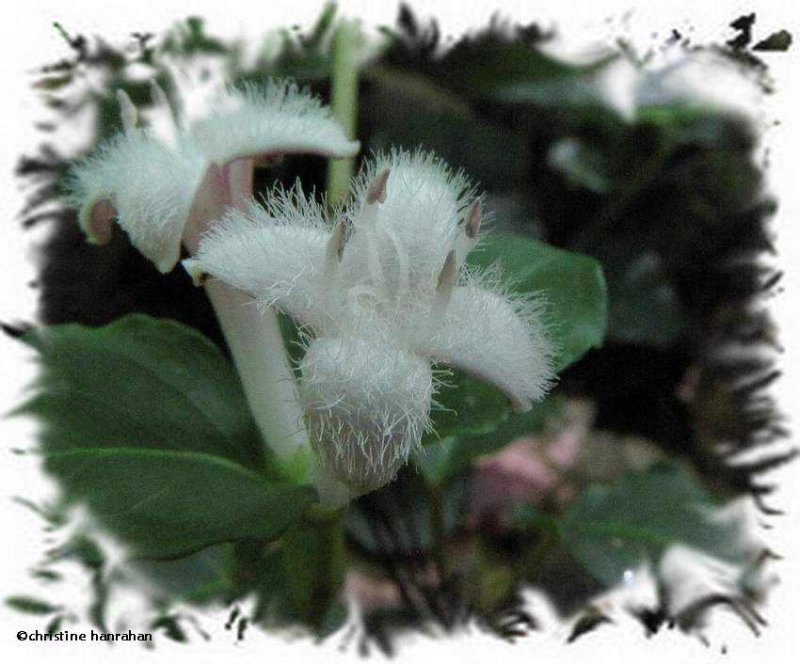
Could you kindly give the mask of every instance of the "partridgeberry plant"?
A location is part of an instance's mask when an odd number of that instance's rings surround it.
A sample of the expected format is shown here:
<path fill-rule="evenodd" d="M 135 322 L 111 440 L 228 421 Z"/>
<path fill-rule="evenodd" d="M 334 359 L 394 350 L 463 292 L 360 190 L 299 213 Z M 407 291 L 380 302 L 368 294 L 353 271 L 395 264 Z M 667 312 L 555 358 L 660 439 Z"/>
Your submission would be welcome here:
<path fill-rule="evenodd" d="M 194 256 L 183 264 L 207 288 L 235 358 L 251 407 L 271 450 L 301 479 L 311 480 L 329 508 L 390 482 L 431 427 L 430 413 L 438 387 L 432 364 L 457 367 L 505 391 L 516 409 L 525 411 L 544 394 L 551 376 L 552 349 L 540 317 L 542 303 L 533 296 L 512 298 L 504 293 L 498 269 L 479 271 L 465 267 L 466 256 L 478 245 L 482 216 L 481 201 L 467 177 L 427 152 L 395 150 L 370 160 L 351 186 L 351 201 L 328 218 L 323 205 L 297 189 L 268 192 L 263 208 L 251 199 L 255 160 L 274 160 L 291 151 L 343 157 L 357 149 L 318 101 L 286 82 L 238 91 L 175 74 L 177 102 L 170 104 L 163 90 L 153 84 L 155 111 L 150 128 L 138 128 L 136 110 L 124 93 L 119 93 L 125 131 L 74 170 L 74 201 L 80 206 L 81 225 L 93 241 L 107 241 L 112 217 L 127 231 L 133 244 L 163 271 L 173 268 L 183 244 Z M 305 350 L 298 387 L 294 383 L 273 311 L 288 313 L 304 330 Z"/>
<path fill-rule="evenodd" d="M 253 51 L 208 36 L 200 19 L 190 19 L 162 39 L 140 34 L 125 52 L 64 33 L 76 57 L 38 71 L 37 88 L 57 115 L 40 155 L 20 162 L 20 172 L 37 186 L 24 213 L 26 225 L 56 217 L 41 265 L 41 327 L 3 326 L 36 354 L 40 372 L 19 412 L 38 418 L 37 458 L 62 489 L 53 509 L 37 509 L 53 529 L 70 524 L 62 545 L 49 545 L 45 565 L 80 560 L 93 575 L 93 625 L 123 624 L 105 614 L 108 582 L 146 575 L 156 618 L 148 627 L 182 637 L 175 602 L 231 607 L 230 625 L 302 625 L 323 637 L 352 615 L 376 641 L 432 619 L 448 630 L 472 620 L 509 639 L 532 622 L 520 602 L 523 586 L 534 585 L 562 612 L 594 602 L 571 617 L 575 636 L 600 620 L 612 601 L 597 592 L 651 587 L 647 603 L 619 601 L 651 630 L 662 620 L 694 628 L 712 603 L 728 603 L 756 630 L 761 620 L 748 606 L 768 588 L 760 569 L 769 552 L 740 510 L 725 517 L 718 506 L 730 493 L 769 491 L 752 478 L 795 454 L 769 455 L 746 468 L 710 454 L 715 439 L 726 449 L 750 449 L 765 428 L 780 434 L 760 391 L 775 378 L 768 361 L 738 374 L 716 358 L 719 339 L 772 338 L 767 319 L 747 313 L 764 274 L 738 258 L 768 246 L 763 222 L 770 213 L 753 155 L 752 123 L 720 109 L 704 88 L 687 90 L 682 74 L 710 52 L 674 42 L 684 64 L 653 69 L 627 47 L 593 63 L 569 64 L 545 52 L 542 30 L 493 24 L 448 46 L 403 8 L 397 30 L 379 44 L 328 4 L 312 32 L 281 30 Z M 77 159 L 57 142 L 69 118 L 92 119 L 100 147 Z M 52 619 L 46 631 L 74 618 L 73 608 L 19 596 L 6 603 Z M 629 104 L 609 93 L 608 80 L 628 61 L 634 69 Z M 127 555 L 106 556 L 105 531 L 119 539 Z M 739 322 L 717 338 L 720 307 Z M 719 422 L 719 400 L 736 406 Z M 749 38 L 754 16 L 737 20 Z M 736 63 L 750 52 L 736 39 Z M 31 572 L 50 584 L 54 569 Z M 763 41 L 788 41 L 785 30 Z M 66 193 L 69 206 L 48 206 Z"/>

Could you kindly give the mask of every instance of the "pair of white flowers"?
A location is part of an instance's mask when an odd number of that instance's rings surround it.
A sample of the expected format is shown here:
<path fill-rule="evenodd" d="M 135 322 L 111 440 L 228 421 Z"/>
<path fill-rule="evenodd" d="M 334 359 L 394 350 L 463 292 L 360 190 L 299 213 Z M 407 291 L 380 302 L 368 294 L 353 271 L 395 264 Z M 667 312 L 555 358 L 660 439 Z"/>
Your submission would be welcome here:
<path fill-rule="evenodd" d="M 550 378 L 551 347 L 533 305 L 504 295 L 496 269 L 484 275 L 465 266 L 465 259 L 478 241 L 482 212 L 480 199 L 467 179 L 430 154 L 397 150 L 371 159 L 352 183 L 350 202 L 329 216 L 324 206 L 296 188 L 272 190 L 261 206 L 251 199 L 254 165 L 290 153 L 308 153 L 333 157 L 353 156 L 359 149 L 319 101 L 287 82 L 240 90 L 176 78 L 174 104 L 154 85 L 155 116 L 147 129 L 137 126 L 137 112 L 123 92 L 120 96 L 125 131 L 73 170 L 73 195 L 84 231 L 98 243 L 109 239 L 112 219 L 127 232 L 133 244 L 163 272 L 175 267 L 183 244 L 192 257 L 182 263 L 196 281 L 207 286 L 266 442 L 287 462 L 299 459 L 329 505 L 387 484 L 431 427 L 430 411 L 437 389 L 432 363 L 460 368 L 504 390 L 518 409 L 525 410 L 544 393 Z M 284 346 L 275 336 L 274 310 L 289 314 L 304 330 L 305 354 L 297 382 L 287 364 Z"/>

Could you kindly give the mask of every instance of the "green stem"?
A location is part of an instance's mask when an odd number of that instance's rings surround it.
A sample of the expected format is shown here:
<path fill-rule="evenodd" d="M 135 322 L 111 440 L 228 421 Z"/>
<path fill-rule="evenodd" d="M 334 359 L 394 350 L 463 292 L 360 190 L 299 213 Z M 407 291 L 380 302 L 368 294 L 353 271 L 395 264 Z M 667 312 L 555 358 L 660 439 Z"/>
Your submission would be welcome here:
<path fill-rule="evenodd" d="M 525 557 L 525 567 L 530 578 L 537 579 L 541 573 L 543 564 L 554 547 L 559 542 L 558 528 L 554 520 L 550 518 L 543 518 L 539 523 L 538 533 L 539 537 L 534 547 Z"/>
<path fill-rule="evenodd" d="M 431 517 L 431 526 L 434 540 L 433 545 L 433 556 L 440 573 L 443 575 L 449 574 L 449 568 L 445 553 L 446 537 L 446 532 L 444 514 L 444 503 L 443 488 L 433 483 L 428 483 L 430 501 Z"/>
<path fill-rule="evenodd" d="M 336 28 L 333 37 L 333 55 L 331 89 L 331 104 L 334 117 L 338 119 L 350 140 L 355 138 L 357 118 L 358 88 L 358 71 L 357 54 L 360 37 L 360 29 L 357 20 L 340 20 Z M 327 188 L 328 201 L 332 206 L 342 200 L 347 193 L 354 168 L 354 158 L 332 159 L 329 162 Z"/>
<path fill-rule="evenodd" d="M 301 621 L 319 635 L 324 629 L 326 622 L 338 600 L 346 569 L 343 519 L 346 509 L 314 517 L 309 514 L 303 522 L 294 526 L 283 538 L 284 563 L 289 581 L 293 603 Z"/>

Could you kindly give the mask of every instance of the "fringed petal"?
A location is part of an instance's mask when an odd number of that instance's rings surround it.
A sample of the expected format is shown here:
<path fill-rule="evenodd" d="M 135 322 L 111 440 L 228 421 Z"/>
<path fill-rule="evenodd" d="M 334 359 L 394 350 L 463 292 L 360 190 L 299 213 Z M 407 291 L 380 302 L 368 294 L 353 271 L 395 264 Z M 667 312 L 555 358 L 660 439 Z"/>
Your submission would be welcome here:
<path fill-rule="evenodd" d="M 406 272 L 410 292 L 433 288 L 446 256 L 463 232 L 464 217 L 475 197 L 475 191 L 468 179 L 460 172 L 454 172 L 442 161 L 433 154 L 419 150 L 412 152 L 393 150 L 387 154 L 380 154 L 368 163 L 354 183 L 352 193 L 357 205 L 349 213 L 355 229 L 355 236 L 342 262 L 348 270 L 350 264 L 364 264 L 367 252 L 377 253 L 389 272 Z M 385 185 L 385 195 L 372 216 L 363 213 L 360 203 L 368 198 L 369 188 L 379 175 L 385 171 L 389 173 Z"/>
<path fill-rule="evenodd" d="M 143 130 L 132 130 L 117 137 L 99 149 L 97 153 L 74 168 L 71 174 L 71 200 L 79 210 L 79 224 L 92 242 L 103 243 L 111 239 L 111 222 L 116 221 L 129 235 L 133 245 L 163 272 L 171 271 L 179 257 L 183 229 L 193 202 L 195 192 L 205 173 L 206 164 L 199 155 L 179 154 Z"/>
<path fill-rule="evenodd" d="M 251 295 L 264 305 L 273 306 L 307 324 L 316 327 L 324 324 L 326 308 L 326 293 L 324 275 L 327 246 L 331 235 L 319 216 L 303 217 L 300 224 L 293 217 L 273 218 L 262 208 L 254 204 L 244 212 L 231 210 L 225 218 L 202 237 L 196 257 L 182 262 L 197 283 L 207 274 Z"/>
<path fill-rule="evenodd" d="M 553 350 L 545 332 L 541 317 L 541 307 L 529 302 L 516 302 L 473 284 L 454 288 L 447 303 L 439 303 L 440 310 L 433 309 L 431 325 L 419 325 L 412 332 L 412 343 L 418 352 L 436 361 L 444 362 L 497 386 L 510 397 L 516 409 L 522 411 L 529 410 L 533 402 L 542 398 L 552 379 L 551 361 Z"/>
<path fill-rule="evenodd" d="M 429 362 L 413 354 L 370 340 L 364 339 L 321 337 L 310 343 L 302 365 L 301 397 L 307 416 L 312 445 L 318 457 L 339 481 L 345 484 L 358 496 L 390 482 L 414 449 L 419 445 L 423 434 L 429 426 L 429 413 L 433 391 L 433 379 Z"/>
<path fill-rule="evenodd" d="M 153 86 L 154 107 L 149 114 L 153 126 L 150 130 L 136 129 L 138 113 L 124 92 L 119 94 L 125 130 L 73 170 L 71 200 L 79 210 L 80 224 L 91 241 L 102 243 L 109 240 L 114 219 L 129 233 L 132 243 L 164 273 L 172 269 L 179 258 L 181 242 L 189 216 L 202 217 L 189 234 L 197 237 L 212 219 L 218 218 L 226 205 L 236 204 L 251 191 L 240 191 L 236 184 L 250 182 L 254 157 L 278 158 L 285 153 L 311 153 L 329 157 L 351 156 L 358 150 L 359 142 L 348 140 L 343 129 L 319 100 L 302 91 L 292 82 L 270 82 L 264 88 L 248 87 L 241 91 L 215 84 L 203 85 L 173 72 L 177 97 L 175 113 L 161 88 Z M 245 176 L 235 181 L 228 166 L 241 162 L 247 165 Z M 232 177 L 209 190 L 211 179 L 206 176 L 218 172 Z"/>
<path fill-rule="evenodd" d="M 296 84 L 288 81 L 269 82 L 265 87 L 248 86 L 242 90 L 231 89 L 226 92 L 222 101 L 205 117 L 192 123 L 187 130 L 188 138 L 198 146 L 212 163 L 223 164 L 237 158 L 258 156 L 275 157 L 284 154 L 308 153 L 329 157 L 346 157 L 354 155 L 360 148 L 359 142 L 348 139 L 340 123 L 333 117 L 329 108 L 322 105 L 320 100 L 300 90 Z"/>

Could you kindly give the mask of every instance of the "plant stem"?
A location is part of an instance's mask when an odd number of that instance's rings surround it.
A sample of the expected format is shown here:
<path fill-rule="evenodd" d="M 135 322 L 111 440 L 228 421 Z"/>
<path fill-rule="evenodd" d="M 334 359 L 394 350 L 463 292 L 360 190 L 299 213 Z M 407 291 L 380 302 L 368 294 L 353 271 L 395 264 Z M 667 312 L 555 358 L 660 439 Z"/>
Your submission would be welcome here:
<path fill-rule="evenodd" d="M 339 510 L 316 516 L 310 515 L 287 532 L 283 540 L 284 560 L 294 605 L 301 620 L 318 634 L 322 631 L 329 613 L 339 598 L 346 567 L 343 521 L 345 510 Z"/>
<path fill-rule="evenodd" d="M 355 139 L 357 119 L 358 85 L 358 71 L 357 54 L 360 37 L 360 29 L 357 20 L 340 20 L 334 31 L 333 40 L 333 55 L 331 89 L 331 103 L 333 114 L 342 125 L 349 139 Z M 347 193 L 349 184 L 354 168 L 354 158 L 330 159 L 328 170 L 327 193 L 329 205 L 337 204 Z"/>

